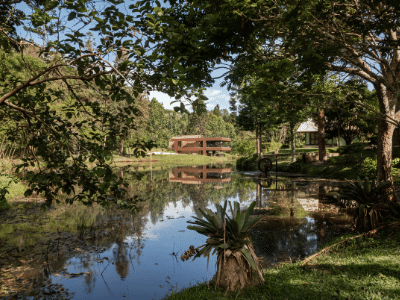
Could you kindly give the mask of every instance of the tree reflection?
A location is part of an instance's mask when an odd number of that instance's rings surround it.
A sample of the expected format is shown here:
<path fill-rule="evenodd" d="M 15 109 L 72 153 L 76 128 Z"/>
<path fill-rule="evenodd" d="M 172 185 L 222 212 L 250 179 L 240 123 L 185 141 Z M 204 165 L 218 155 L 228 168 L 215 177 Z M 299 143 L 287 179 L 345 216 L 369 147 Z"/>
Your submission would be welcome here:
<path fill-rule="evenodd" d="M 119 275 L 121 279 L 121 280 L 125 280 L 129 273 L 129 266 L 128 253 L 126 244 L 121 242 L 122 241 L 117 241 L 116 246 L 117 244 L 116 248 L 113 249 L 113 253 L 116 271 Z"/>

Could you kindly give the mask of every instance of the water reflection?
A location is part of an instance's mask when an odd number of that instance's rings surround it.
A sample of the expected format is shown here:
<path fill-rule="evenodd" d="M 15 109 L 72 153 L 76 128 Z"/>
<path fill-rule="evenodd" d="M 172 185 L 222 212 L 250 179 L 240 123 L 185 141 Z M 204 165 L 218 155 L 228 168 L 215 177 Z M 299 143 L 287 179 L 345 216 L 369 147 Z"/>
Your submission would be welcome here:
<path fill-rule="evenodd" d="M 343 212 L 339 203 L 333 203 L 326 192 L 337 190 L 342 182 L 329 182 L 322 180 L 316 182 L 282 179 L 272 185 L 270 179 L 261 177 L 257 179 L 255 214 L 266 214 L 267 216 L 251 230 L 251 234 L 256 254 L 263 258 L 262 263 L 266 268 L 284 261 L 295 261 L 303 258 L 317 251 L 318 245 L 324 244 L 334 237 L 350 231 L 351 218 Z"/>
<path fill-rule="evenodd" d="M 214 183 L 225 183 L 231 181 L 230 175 L 231 171 L 231 167 L 225 167 L 225 168 L 215 165 L 204 165 L 206 166 L 188 167 L 176 167 L 169 171 L 169 182 L 180 182 L 186 184 L 191 184 Z"/>
<path fill-rule="evenodd" d="M 43 244 L 43 253 L 49 248 L 47 258 L 38 252 L 42 261 L 47 259 L 46 264 L 37 265 L 32 261 L 33 278 L 48 279 L 50 284 L 58 284 L 72 292 L 75 299 L 103 299 L 125 297 L 129 299 L 161 299 L 173 287 L 179 289 L 206 279 L 206 258 L 201 258 L 194 261 L 181 262 L 177 258 L 191 245 L 198 246 L 204 244 L 206 238 L 186 228 L 192 216 L 202 217 L 197 208 L 209 208 L 215 211 L 215 203 L 239 201 L 243 210 L 253 201 L 258 202 L 254 214 L 264 214 L 268 216 L 250 232 L 257 255 L 263 257 L 263 263 L 266 267 L 288 260 L 296 260 L 315 252 L 318 246 L 331 238 L 348 230 L 351 218 L 340 212 L 340 207 L 330 201 L 327 195 L 329 191 L 337 189 L 341 182 L 313 181 L 297 179 L 250 177 L 232 171 L 230 166 L 210 166 L 178 168 L 143 173 L 143 179 L 137 182 L 135 169 L 126 168 L 118 170 L 120 177 L 132 178 L 132 184 L 129 189 L 130 196 L 138 195 L 146 201 L 140 202 L 140 211 L 134 215 L 112 208 L 73 206 L 60 206 L 31 222 L 41 234 L 33 235 L 33 229 L 14 222 L 17 218 L 0 215 L 0 241 L 2 247 L 10 255 L 18 250 L 19 259 L 25 260 Z M 0 267 L 3 271 L 11 264 L 2 254 Z M 25 299 L 35 299 L 22 291 L 27 286 L 19 286 L 19 295 Z M 42 240 L 47 231 L 51 234 L 47 240 Z M 216 257 L 210 257 L 210 266 L 215 263 Z M 210 278 L 214 275 L 211 267 L 209 273 Z M 9 235 L 1 235 L 4 231 Z M 27 272 L 22 278 L 28 277 Z"/>

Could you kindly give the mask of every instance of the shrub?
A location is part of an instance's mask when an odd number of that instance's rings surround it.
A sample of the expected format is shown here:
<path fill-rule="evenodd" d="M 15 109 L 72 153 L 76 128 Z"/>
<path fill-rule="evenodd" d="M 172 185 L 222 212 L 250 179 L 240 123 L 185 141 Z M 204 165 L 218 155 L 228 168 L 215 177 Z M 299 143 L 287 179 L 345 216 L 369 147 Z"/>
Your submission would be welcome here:
<path fill-rule="evenodd" d="M 365 158 L 361 166 L 362 175 L 365 177 L 374 177 L 376 176 L 377 168 L 377 162 L 375 159 L 368 157 L 366 158 Z"/>
<path fill-rule="evenodd" d="M 400 168 L 400 158 L 396 157 L 398 158 L 394 158 L 392 161 L 392 167 L 399 168 Z"/>
<path fill-rule="evenodd" d="M 387 205 L 382 202 L 384 199 L 394 193 L 385 193 L 385 186 L 389 184 L 389 182 L 382 182 L 379 184 L 373 180 L 371 182 L 367 176 L 363 182 L 358 176 L 357 181 L 348 181 L 347 185 L 341 189 L 339 195 L 345 199 L 355 200 L 360 208 L 356 211 L 353 222 L 354 227 L 360 231 L 366 231 L 377 228 L 385 219 L 381 212 L 390 211 L 387 206 Z"/>
<path fill-rule="evenodd" d="M 365 146 L 363 143 L 353 143 L 353 144 L 341 147 L 340 150 L 340 154 L 347 154 L 358 153 L 363 151 Z"/>
<path fill-rule="evenodd" d="M 252 140 L 238 140 L 233 146 L 232 153 L 234 154 L 245 155 L 249 155 L 255 152 L 255 142 Z"/>
<path fill-rule="evenodd" d="M 276 151 L 276 150 L 281 148 L 282 145 L 283 144 L 278 142 L 272 141 L 263 144 L 263 152 L 268 153 L 268 152 L 272 152 Z"/>
<path fill-rule="evenodd" d="M 258 160 L 260 159 L 259 155 L 255 153 L 255 154 L 239 158 L 236 162 L 236 164 L 237 170 L 242 171 L 257 171 L 258 169 Z"/>

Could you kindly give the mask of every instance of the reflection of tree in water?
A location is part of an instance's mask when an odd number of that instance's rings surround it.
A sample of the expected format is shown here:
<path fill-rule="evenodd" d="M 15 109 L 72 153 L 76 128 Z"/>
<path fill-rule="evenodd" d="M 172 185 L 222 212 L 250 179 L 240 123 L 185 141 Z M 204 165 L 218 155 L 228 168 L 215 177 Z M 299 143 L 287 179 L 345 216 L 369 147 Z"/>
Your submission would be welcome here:
<path fill-rule="evenodd" d="M 305 257 L 313 253 L 317 247 L 317 242 L 314 230 L 314 225 L 306 219 L 282 219 L 268 218 L 268 220 L 261 222 L 254 227 L 250 233 L 253 241 L 256 254 L 266 258 L 266 263 L 270 265 L 277 263 L 282 260 L 290 259 L 295 260 Z"/>
<path fill-rule="evenodd" d="M 126 244 L 121 241 L 117 241 L 116 245 L 118 245 L 113 249 L 113 253 L 115 265 L 116 270 L 122 280 L 123 280 L 128 276 L 129 272 L 129 262 L 128 257 L 127 244 Z"/>
<path fill-rule="evenodd" d="M 89 272 L 84 276 L 85 288 L 86 293 L 89 294 L 93 291 L 95 287 L 96 277 L 93 275 L 96 274 L 92 271 L 93 272 Z"/>
<path fill-rule="evenodd" d="M 151 221 L 154 225 L 161 219 L 166 206 L 172 203 L 176 204 L 179 200 L 184 207 L 194 204 L 197 207 L 205 208 L 211 203 L 219 203 L 229 198 L 235 198 L 241 201 L 247 201 L 254 198 L 255 183 L 248 180 L 239 180 L 239 175 L 232 173 L 230 174 L 232 181 L 228 184 L 221 184 L 222 188 L 217 190 L 212 183 L 208 183 L 196 185 L 169 182 L 168 178 L 169 170 L 163 170 L 161 171 L 153 172 L 152 179 L 149 172 L 142 173 L 144 175 L 140 181 L 132 180 L 132 185 L 129 189 L 129 196 L 131 197 L 136 195 L 145 200 L 150 206 L 148 212 L 150 212 Z"/>

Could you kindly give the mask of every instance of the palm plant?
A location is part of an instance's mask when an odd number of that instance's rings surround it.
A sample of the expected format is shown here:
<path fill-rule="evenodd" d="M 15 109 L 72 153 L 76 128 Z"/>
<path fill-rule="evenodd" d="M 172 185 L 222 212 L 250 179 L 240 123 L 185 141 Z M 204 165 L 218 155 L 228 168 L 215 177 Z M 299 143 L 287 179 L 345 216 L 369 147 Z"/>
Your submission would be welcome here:
<path fill-rule="evenodd" d="M 217 252 L 217 272 L 214 277 L 215 287 L 219 286 L 234 291 L 241 289 L 248 285 L 254 285 L 264 282 L 262 274 L 262 268 L 257 257 L 254 252 L 253 246 L 248 231 L 253 226 L 260 221 L 262 217 L 257 217 L 249 220 L 250 215 L 253 210 L 256 203 L 252 202 L 248 209 L 244 212 L 240 212 L 239 202 L 234 202 L 234 210 L 229 202 L 232 214 L 230 218 L 226 212 L 227 202 L 226 200 L 223 207 L 216 203 L 217 212 L 199 209 L 200 213 L 204 216 L 205 220 L 195 217 L 196 221 L 189 221 L 187 222 L 198 226 L 188 226 L 187 228 L 195 231 L 208 237 L 206 244 L 195 249 L 192 245 L 181 257 L 182 260 L 187 260 L 196 253 L 193 260 L 202 255 L 207 258 L 207 284 L 208 282 L 208 266 L 211 250 L 213 250 L 213 255 Z"/>
<path fill-rule="evenodd" d="M 363 182 L 358 176 L 357 181 L 348 181 L 348 185 L 344 187 L 340 193 L 339 193 L 342 198 L 354 200 L 358 203 L 359 207 L 354 217 L 354 227 L 359 230 L 362 231 L 375 229 L 384 219 L 382 213 L 389 212 L 390 208 L 384 201 L 385 198 L 393 194 L 393 192 L 387 193 L 384 188 L 390 183 L 388 182 L 382 182 L 377 184 L 375 180 L 370 181 L 367 176 Z"/>

